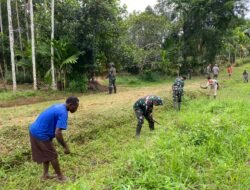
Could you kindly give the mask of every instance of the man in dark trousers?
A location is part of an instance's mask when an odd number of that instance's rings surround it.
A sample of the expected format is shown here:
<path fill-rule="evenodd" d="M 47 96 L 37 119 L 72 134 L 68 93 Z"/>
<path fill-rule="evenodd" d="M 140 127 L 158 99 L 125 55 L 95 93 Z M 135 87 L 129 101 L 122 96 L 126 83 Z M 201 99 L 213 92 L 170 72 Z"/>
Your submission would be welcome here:
<path fill-rule="evenodd" d="M 174 109 L 175 109 L 179 111 L 180 111 L 182 99 L 182 97 L 184 94 L 184 89 L 183 91 L 184 86 L 184 82 L 186 79 L 187 78 L 183 76 L 179 76 L 181 77 L 176 78 L 173 85 L 172 86 L 172 93 L 173 97 Z"/>
<path fill-rule="evenodd" d="M 141 98 L 135 102 L 134 106 L 133 107 L 134 110 L 138 121 L 136 131 L 136 136 L 139 137 L 142 126 L 144 122 L 144 116 L 147 121 L 148 121 L 150 130 L 154 130 L 154 121 L 152 116 L 153 106 L 163 105 L 163 102 L 161 98 L 157 96 L 148 96 Z"/>
<path fill-rule="evenodd" d="M 114 93 L 118 92 L 117 91 L 116 84 L 116 70 L 114 66 L 114 63 L 111 62 L 109 65 L 110 66 L 109 71 L 107 78 L 109 79 L 109 94 L 112 94 L 112 90 L 114 89 Z"/>
<path fill-rule="evenodd" d="M 49 175 L 49 166 L 50 162 L 54 169 L 57 176 L 55 177 L 60 181 L 64 181 L 67 179 L 63 174 L 60 169 L 59 163 L 57 157 L 58 156 L 52 141 L 56 136 L 57 141 L 63 146 L 65 155 L 70 153 L 69 148 L 64 140 L 63 136 L 62 131 L 67 129 L 68 111 L 72 113 L 76 112 L 79 105 L 79 99 L 76 97 L 68 97 L 65 104 L 55 104 L 48 108 L 39 115 L 35 122 L 30 125 L 29 129 L 32 154 L 33 161 L 37 162 L 38 164 L 43 163 L 43 170 L 44 168 L 42 179 L 49 179 L 53 177 Z"/>

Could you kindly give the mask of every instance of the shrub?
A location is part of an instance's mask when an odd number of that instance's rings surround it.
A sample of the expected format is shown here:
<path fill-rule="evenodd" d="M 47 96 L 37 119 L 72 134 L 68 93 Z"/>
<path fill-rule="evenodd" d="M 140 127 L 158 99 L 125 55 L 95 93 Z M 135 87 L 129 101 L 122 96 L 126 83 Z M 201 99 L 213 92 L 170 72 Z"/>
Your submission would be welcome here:
<path fill-rule="evenodd" d="M 86 92 L 87 90 L 87 84 L 86 77 L 84 74 L 83 76 L 79 76 L 74 78 L 74 79 L 69 82 L 69 85 L 68 90 L 78 92 Z"/>
<path fill-rule="evenodd" d="M 235 66 L 239 66 L 247 63 L 250 63 L 250 57 L 245 57 L 247 58 L 242 58 L 237 60 Z"/>
<path fill-rule="evenodd" d="M 159 72 L 155 72 L 151 71 L 147 70 L 149 71 L 146 71 L 139 77 L 143 80 L 149 82 L 155 82 L 160 80 L 161 78 L 161 74 Z"/>

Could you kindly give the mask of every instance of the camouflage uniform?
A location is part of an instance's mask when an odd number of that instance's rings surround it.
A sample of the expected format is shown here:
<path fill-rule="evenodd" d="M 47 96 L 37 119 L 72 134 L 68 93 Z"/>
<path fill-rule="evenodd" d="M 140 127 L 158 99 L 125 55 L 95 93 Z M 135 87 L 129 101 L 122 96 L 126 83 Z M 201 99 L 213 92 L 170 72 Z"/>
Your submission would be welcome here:
<path fill-rule="evenodd" d="M 134 110 L 138 121 L 136 131 L 136 136 L 139 136 L 140 134 L 141 129 L 144 122 L 144 116 L 147 121 L 148 121 L 150 130 L 154 130 L 154 121 L 152 117 L 153 106 L 156 105 L 154 106 L 162 105 L 163 103 L 161 98 L 156 96 L 148 96 L 141 98 L 135 102 L 134 106 L 133 107 Z"/>
<path fill-rule="evenodd" d="M 178 108 L 178 110 L 180 110 L 180 106 L 182 101 L 182 97 L 184 93 L 183 89 L 184 85 L 184 79 L 180 78 L 176 78 L 176 81 L 175 79 L 173 86 L 172 84 L 173 96 L 174 108 Z"/>
<path fill-rule="evenodd" d="M 206 77 L 210 77 L 212 71 L 211 66 L 210 64 L 209 64 L 206 69 Z"/>
<path fill-rule="evenodd" d="M 113 64 L 111 62 L 109 72 L 107 77 L 109 80 L 109 94 L 112 94 L 112 90 L 114 87 L 114 92 L 115 94 L 117 89 L 116 88 L 116 70 Z"/>

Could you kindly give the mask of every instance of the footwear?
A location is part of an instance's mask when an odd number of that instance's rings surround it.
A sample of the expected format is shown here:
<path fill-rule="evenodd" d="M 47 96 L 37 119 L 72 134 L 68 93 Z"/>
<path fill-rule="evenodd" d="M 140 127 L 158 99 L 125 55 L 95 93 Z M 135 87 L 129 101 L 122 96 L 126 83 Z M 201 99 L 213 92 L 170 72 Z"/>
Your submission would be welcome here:
<path fill-rule="evenodd" d="M 43 176 L 45 175 L 41 176 L 40 180 L 41 179 L 43 181 L 51 179 L 57 178 L 57 175 L 51 175 L 53 176 L 47 175 Z"/>
<path fill-rule="evenodd" d="M 68 177 L 61 175 L 63 176 L 57 176 L 57 180 L 62 183 L 66 182 L 67 180 L 68 182 Z"/>

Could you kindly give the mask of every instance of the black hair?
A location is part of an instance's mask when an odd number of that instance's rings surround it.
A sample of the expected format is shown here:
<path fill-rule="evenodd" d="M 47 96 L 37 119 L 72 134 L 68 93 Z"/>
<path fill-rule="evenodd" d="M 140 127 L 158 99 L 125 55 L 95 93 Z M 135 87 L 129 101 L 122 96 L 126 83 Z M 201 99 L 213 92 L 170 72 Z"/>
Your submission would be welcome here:
<path fill-rule="evenodd" d="M 70 104 L 77 105 L 79 104 L 79 99 L 77 97 L 73 96 L 69 97 L 66 99 L 66 104 Z"/>
<path fill-rule="evenodd" d="M 209 76 L 206 78 L 209 80 L 212 78 Z"/>

